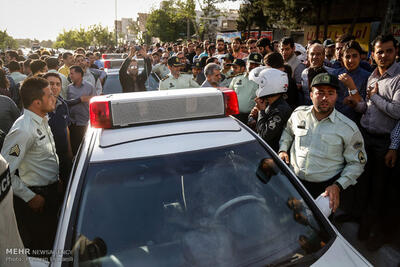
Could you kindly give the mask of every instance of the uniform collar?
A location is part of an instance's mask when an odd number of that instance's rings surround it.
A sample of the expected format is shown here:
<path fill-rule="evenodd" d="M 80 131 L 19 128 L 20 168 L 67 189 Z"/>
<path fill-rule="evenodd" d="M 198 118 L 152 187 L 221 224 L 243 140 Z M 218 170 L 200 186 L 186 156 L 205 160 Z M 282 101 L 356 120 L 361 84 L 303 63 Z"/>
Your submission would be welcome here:
<path fill-rule="evenodd" d="M 330 120 L 333 124 L 335 122 L 336 114 L 337 112 L 335 108 L 334 108 L 330 115 L 327 117 L 321 120 L 322 121 L 326 120 Z M 313 112 L 313 106 L 309 106 L 311 107 L 309 110 L 310 114 L 313 118 L 314 119 L 317 121 L 318 121 L 315 116 Z"/>
<path fill-rule="evenodd" d="M 34 121 L 40 125 L 44 122 L 46 117 L 43 117 L 43 118 L 35 113 L 27 109 L 24 109 L 24 115 L 30 118 Z"/>

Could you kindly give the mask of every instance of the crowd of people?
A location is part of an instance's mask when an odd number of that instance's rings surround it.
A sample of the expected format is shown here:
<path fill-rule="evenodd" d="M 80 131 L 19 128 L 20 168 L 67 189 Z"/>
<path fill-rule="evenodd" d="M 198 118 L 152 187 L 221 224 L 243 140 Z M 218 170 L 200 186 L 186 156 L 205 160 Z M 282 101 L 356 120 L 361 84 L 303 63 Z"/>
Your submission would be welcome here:
<path fill-rule="evenodd" d="M 125 59 L 119 71 L 119 77 L 124 93 L 145 91 L 151 74 L 159 78 L 158 90 L 205 87 L 230 88 L 238 95 L 239 113 L 236 118 L 259 134 L 291 168 L 314 198 L 322 194 L 328 196 L 333 213 L 340 207 L 342 214 L 331 218 L 337 222 L 353 220 L 360 224 L 358 238 L 366 242 L 371 251 L 377 250 L 394 236 L 392 232 L 400 230 L 396 194 L 400 164 L 397 158 L 400 138 L 400 65 L 396 61 L 399 46 L 391 34 L 379 36 L 372 42 L 370 58 L 352 35 L 342 35 L 335 42 L 331 40 L 309 42 L 305 48 L 295 43 L 291 36 L 272 42 L 266 38 L 244 40 L 235 37 L 230 44 L 219 38 L 215 43 L 208 40 L 121 47 L 117 52 L 125 53 Z M 101 57 L 102 51 L 91 51 L 80 48 L 56 55 L 51 51 L 41 50 L 26 56 L 19 51 L 9 50 L 0 55 L 0 140 L 1 154 L 9 165 L 9 175 L 3 175 L 1 179 L 11 179 L 14 198 L 14 207 L 19 231 L 24 247 L 40 249 L 51 249 L 57 222 L 57 213 L 71 169 L 72 163 L 89 123 L 89 102 L 91 97 L 102 94 L 102 88 L 107 77 Z M 138 60 L 144 60 L 144 69 L 139 71 Z M 0 202 L 8 191 L 1 194 Z M 0 222 L 1 228 L 8 222 Z"/>

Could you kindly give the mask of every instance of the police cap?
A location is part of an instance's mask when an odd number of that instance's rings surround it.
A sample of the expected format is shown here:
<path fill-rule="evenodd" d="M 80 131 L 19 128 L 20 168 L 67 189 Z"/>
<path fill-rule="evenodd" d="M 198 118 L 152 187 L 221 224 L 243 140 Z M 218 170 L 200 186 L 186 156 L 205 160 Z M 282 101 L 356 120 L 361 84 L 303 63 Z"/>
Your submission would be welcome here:
<path fill-rule="evenodd" d="M 233 63 L 226 64 L 227 66 L 231 66 L 236 65 L 243 67 L 247 65 L 245 63 L 242 59 L 238 59 L 238 58 L 234 60 Z"/>
<path fill-rule="evenodd" d="M 248 62 L 251 63 L 260 64 L 261 66 L 262 62 L 262 55 L 258 53 L 254 52 L 252 54 L 251 52 L 249 56 L 248 57 Z"/>
<path fill-rule="evenodd" d="M 328 85 L 333 87 L 337 90 L 341 89 L 340 88 L 339 85 L 339 81 L 337 77 L 328 73 L 320 73 L 313 78 L 311 85 L 311 87 L 315 87 L 319 85 Z"/>
<path fill-rule="evenodd" d="M 182 64 L 177 56 L 173 56 L 169 58 L 168 61 L 168 65 L 171 66 L 180 67 L 178 66 L 182 66 L 185 64 Z"/>

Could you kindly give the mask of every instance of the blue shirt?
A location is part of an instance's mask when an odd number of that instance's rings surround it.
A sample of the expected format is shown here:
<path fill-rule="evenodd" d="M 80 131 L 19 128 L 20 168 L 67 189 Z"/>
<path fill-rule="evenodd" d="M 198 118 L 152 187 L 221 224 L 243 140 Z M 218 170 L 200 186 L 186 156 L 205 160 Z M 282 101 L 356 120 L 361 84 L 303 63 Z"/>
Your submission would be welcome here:
<path fill-rule="evenodd" d="M 100 69 L 100 68 L 104 68 L 104 65 L 102 61 L 101 60 L 97 60 L 93 63 Z"/>
<path fill-rule="evenodd" d="M 346 73 L 352 78 L 356 86 L 359 93 L 365 101 L 366 93 L 367 83 L 370 73 L 363 69 L 359 66 L 356 70 L 350 72 L 345 68 L 335 69 L 331 74 L 337 77 L 341 74 Z M 347 105 L 343 104 L 344 99 L 349 95 L 348 88 L 341 82 L 339 82 L 340 86 L 340 90 L 338 91 L 338 95 L 336 103 L 335 108 L 339 111 L 358 124 L 362 115 L 354 110 L 354 109 Z"/>
<path fill-rule="evenodd" d="M 50 127 L 53 134 L 54 139 L 56 148 L 56 152 L 61 159 L 60 155 L 68 152 L 68 137 L 67 128 L 70 123 L 70 118 L 68 106 L 61 96 L 59 96 L 56 105 L 56 109 L 52 112 L 48 112 L 49 119 L 48 123 Z"/>

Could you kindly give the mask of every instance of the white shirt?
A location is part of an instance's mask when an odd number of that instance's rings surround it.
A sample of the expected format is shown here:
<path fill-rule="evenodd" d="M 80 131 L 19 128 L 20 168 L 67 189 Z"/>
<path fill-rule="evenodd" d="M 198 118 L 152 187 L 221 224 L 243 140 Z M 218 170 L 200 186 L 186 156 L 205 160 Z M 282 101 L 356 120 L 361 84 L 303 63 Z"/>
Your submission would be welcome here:
<path fill-rule="evenodd" d="M 49 126 L 47 117 L 43 118 L 27 109 L 24 109 L 24 114 L 16 120 L 5 139 L 1 153 L 9 164 L 13 190 L 15 195 L 27 202 L 32 199 L 35 195 L 27 186 L 45 186 L 53 183 L 58 180 L 59 167 L 59 163 L 56 151 L 55 144 L 51 130 Z M 19 173 L 19 177 L 14 173 L 18 169 Z"/>
<path fill-rule="evenodd" d="M 101 95 L 102 91 L 102 87 L 100 79 L 97 79 L 97 82 L 96 80 L 92 73 L 91 73 L 89 69 L 86 69 L 86 71 L 83 77 L 83 80 L 89 83 L 95 88 L 97 95 Z"/>
<path fill-rule="evenodd" d="M 290 152 L 290 164 L 296 175 L 301 179 L 311 182 L 322 182 L 330 179 L 339 173 L 341 173 L 340 177 L 337 181 L 345 188 L 356 183 L 356 179 L 360 176 L 363 171 L 366 160 L 366 155 L 363 138 L 356 124 L 344 115 L 334 109 L 332 113 L 326 118 L 318 121 L 312 111 L 312 106 L 300 106 L 294 111 L 289 119 L 280 139 L 280 146 L 279 151 Z"/>

